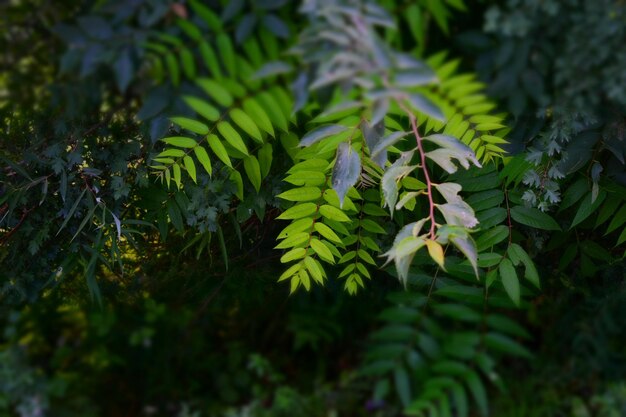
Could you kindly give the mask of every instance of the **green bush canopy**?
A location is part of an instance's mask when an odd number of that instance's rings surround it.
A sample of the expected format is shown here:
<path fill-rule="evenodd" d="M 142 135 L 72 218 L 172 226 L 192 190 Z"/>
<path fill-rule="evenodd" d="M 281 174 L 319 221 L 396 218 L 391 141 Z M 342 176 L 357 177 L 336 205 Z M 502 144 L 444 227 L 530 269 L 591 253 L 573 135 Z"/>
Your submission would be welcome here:
<path fill-rule="evenodd" d="M 0 399 L 0 416 L 355 417 L 426 416 L 430 417 L 541 416 L 617 417 L 626 415 L 626 292 L 624 253 L 626 237 L 626 2 L 617 0 L 134 0 L 68 1 L 14 0 L 0 4 Z"/>

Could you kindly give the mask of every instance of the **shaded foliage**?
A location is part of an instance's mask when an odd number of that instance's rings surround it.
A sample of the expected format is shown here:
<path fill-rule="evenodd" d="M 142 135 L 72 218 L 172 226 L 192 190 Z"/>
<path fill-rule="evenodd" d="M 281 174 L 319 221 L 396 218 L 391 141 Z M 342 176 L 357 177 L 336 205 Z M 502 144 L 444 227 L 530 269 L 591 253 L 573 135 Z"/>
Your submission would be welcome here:
<path fill-rule="evenodd" d="M 0 103 L 3 131 L 0 212 L 1 311 L 0 410 L 7 415 L 177 415 L 181 416 L 482 415 L 611 415 L 624 407 L 617 399 L 623 389 L 623 245 L 626 240 L 623 182 L 623 77 L 624 5 L 613 1 L 521 2 L 511 0 L 487 7 L 454 0 L 418 2 L 337 0 L 277 1 L 140 1 L 70 2 L 62 6 L 33 0 L 3 4 Z M 522 379 L 523 407 L 506 401 Z M 455 43 L 455 52 L 437 52 Z M 550 379 L 550 389 L 534 388 Z"/>

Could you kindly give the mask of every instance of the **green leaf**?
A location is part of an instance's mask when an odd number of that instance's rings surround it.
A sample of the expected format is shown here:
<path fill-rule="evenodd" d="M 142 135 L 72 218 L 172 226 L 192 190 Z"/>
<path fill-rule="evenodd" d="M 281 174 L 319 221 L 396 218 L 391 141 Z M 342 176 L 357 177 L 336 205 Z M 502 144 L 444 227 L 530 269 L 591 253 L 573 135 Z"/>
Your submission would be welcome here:
<path fill-rule="evenodd" d="M 314 222 L 313 218 L 309 217 L 304 217 L 292 222 L 289 226 L 285 227 L 277 237 L 277 239 L 283 239 L 295 233 L 306 231 L 310 231 L 312 226 Z"/>
<path fill-rule="evenodd" d="M 292 261 L 295 260 L 303 258 L 306 254 L 306 249 L 299 247 L 301 248 L 296 248 L 292 249 L 286 253 L 280 258 L 280 262 L 283 263 L 287 263 Z"/>
<path fill-rule="evenodd" d="M 520 287 L 519 280 L 516 273 L 514 266 L 508 258 L 503 258 L 499 266 L 499 270 L 503 286 L 504 286 L 505 290 L 513 302 L 518 306 L 520 305 Z"/>
<path fill-rule="evenodd" d="M 165 56 L 165 60 L 170 77 L 171 81 L 175 86 L 179 85 L 180 81 L 180 68 L 176 59 L 175 55 L 173 53 L 169 53 Z"/>
<path fill-rule="evenodd" d="M 203 60 L 210 74 L 214 77 L 218 79 L 222 78 L 222 73 L 221 68 L 219 64 L 218 59 L 213 49 L 206 41 L 202 41 L 199 45 L 199 50 Z"/>
<path fill-rule="evenodd" d="M 207 23 L 208 27 L 213 31 L 218 32 L 222 30 L 222 21 L 218 15 L 216 14 L 209 8 L 197 0 L 191 0 L 190 5 L 194 12 L 196 14 L 203 20 Z"/>
<path fill-rule="evenodd" d="M 309 170 L 324 172 L 328 168 L 329 164 L 326 160 L 322 159 L 309 159 L 298 163 L 291 167 L 288 171 L 288 173 L 294 173 L 300 171 L 311 171 Z"/>
<path fill-rule="evenodd" d="M 298 277 L 299 281 L 305 288 L 308 292 L 310 289 L 310 282 L 309 275 L 305 269 L 300 269 L 298 273 Z M 291 284 L 291 293 L 292 293 L 297 289 L 297 285 L 294 286 L 294 280 L 292 280 Z"/>
<path fill-rule="evenodd" d="M 229 114 L 232 120 L 244 131 L 254 139 L 258 142 L 262 144 L 263 140 L 261 133 L 257 126 L 251 118 L 239 108 L 231 110 Z"/>
<path fill-rule="evenodd" d="M 359 154 L 346 142 L 339 144 L 337 151 L 336 159 L 332 175 L 332 186 L 339 198 L 340 202 L 340 207 L 343 207 L 344 198 L 349 188 L 355 185 L 359 178 L 361 173 L 361 164 Z"/>
<path fill-rule="evenodd" d="M 217 82 L 213 80 L 204 78 L 205 79 L 199 79 L 197 83 L 215 102 L 224 107 L 230 107 L 234 100 L 231 94 L 221 85 Z"/>
<path fill-rule="evenodd" d="M 236 60 L 233 46 L 229 36 L 225 33 L 221 33 L 217 35 L 216 44 L 219 51 L 219 54 L 225 67 L 228 71 L 231 76 L 236 76 Z"/>
<path fill-rule="evenodd" d="M 191 38 L 196 41 L 200 41 L 202 37 L 202 32 L 198 28 L 198 27 L 186 20 L 182 19 L 177 19 L 176 24 L 182 29 L 185 34 Z"/>
<path fill-rule="evenodd" d="M 261 92 L 257 97 L 257 99 L 265 112 L 266 112 L 272 123 L 284 132 L 288 132 L 288 118 L 282 111 L 279 104 L 273 96 L 268 92 Z"/>
<path fill-rule="evenodd" d="M 318 239 L 312 238 L 310 241 L 310 246 L 319 257 L 327 262 L 334 264 L 335 262 L 334 258 L 330 250 Z"/>
<path fill-rule="evenodd" d="M 330 220 L 341 222 L 349 222 L 350 218 L 341 210 L 337 208 L 330 205 L 323 205 L 319 207 L 319 211 L 322 216 Z"/>
<path fill-rule="evenodd" d="M 196 78 L 196 70 L 195 61 L 193 55 L 190 50 L 186 48 L 182 48 L 180 51 L 181 64 L 186 77 L 192 79 Z"/>
<path fill-rule="evenodd" d="M 294 219 L 298 219 L 304 217 L 309 216 L 315 213 L 318 209 L 316 203 L 305 203 L 301 204 L 298 204 L 288 209 L 276 218 L 285 220 Z"/>
<path fill-rule="evenodd" d="M 205 101 L 196 97 L 190 96 L 184 96 L 183 99 L 187 105 L 193 109 L 197 113 L 205 118 L 210 121 L 216 121 L 219 119 L 220 115 L 219 111 L 214 107 Z"/>
<path fill-rule="evenodd" d="M 273 157 L 273 147 L 270 143 L 265 143 L 258 152 L 258 159 L 262 178 L 265 178 L 269 174 L 272 163 Z"/>
<path fill-rule="evenodd" d="M 159 154 L 158 154 L 156 158 L 171 157 L 182 157 L 186 154 L 183 150 L 177 149 L 167 149 L 165 150 Z"/>
<path fill-rule="evenodd" d="M 458 417 L 468 417 L 469 413 L 468 408 L 469 410 L 467 398 L 465 391 L 462 386 L 455 386 L 451 388 L 452 397 Z"/>
<path fill-rule="evenodd" d="M 74 214 L 78 206 L 85 194 L 87 190 L 85 187 L 79 196 L 75 201 L 71 208 L 65 217 L 65 218 L 61 226 L 58 231 L 57 230 L 56 237 L 60 233 L 67 224 Z"/>
<path fill-rule="evenodd" d="M 433 307 L 434 311 L 456 320 L 472 322 L 480 322 L 482 316 L 471 308 L 462 304 L 439 304 Z"/>
<path fill-rule="evenodd" d="M 376 262 L 375 261 L 369 253 L 363 249 L 358 249 L 357 253 L 360 259 L 367 263 L 371 265 L 377 266 Z"/>
<path fill-rule="evenodd" d="M 251 155 L 243 159 L 244 169 L 250 181 L 257 192 L 257 194 L 260 190 L 262 180 L 261 175 L 260 167 L 257 158 Z"/>
<path fill-rule="evenodd" d="M 217 230 L 219 245 L 220 245 L 220 249 L 226 270 L 228 270 L 229 264 L 228 260 L 229 260 L 228 252 L 227 251 L 225 241 L 223 234 L 222 226 L 218 226 Z"/>
<path fill-rule="evenodd" d="M 609 224 L 605 233 L 606 234 L 608 234 L 612 232 L 626 223 L 626 204 L 625 203 L 619 210 L 613 217 L 613 218 Z"/>
<path fill-rule="evenodd" d="M 387 233 L 385 229 L 379 224 L 370 219 L 365 218 L 363 219 L 362 219 L 360 223 L 361 227 L 369 232 L 379 234 L 385 234 Z"/>
<path fill-rule="evenodd" d="M 268 115 L 261 105 L 255 100 L 251 98 L 243 100 L 243 108 L 246 113 L 251 117 L 259 128 L 272 136 L 275 136 L 275 134 L 273 126 Z"/>
<path fill-rule="evenodd" d="M 197 183 L 196 170 L 195 164 L 193 160 L 190 156 L 187 155 L 183 157 L 184 165 L 189 175 L 195 183 Z"/>
<path fill-rule="evenodd" d="M 181 169 L 179 165 L 178 164 L 174 164 L 172 167 L 173 177 L 174 181 L 179 189 L 181 188 Z"/>
<path fill-rule="evenodd" d="M 331 241 L 339 244 L 342 245 L 342 242 L 338 235 L 329 227 L 325 224 L 320 222 L 316 222 L 314 226 L 314 229 L 322 236 L 327 239 Z"/>
<path fill-rule="evenodd" d="M 195 120 L 184 117 L 173 117 L 169 119 L 174 123 L 185 129 L 198 134 L 204 135 L 209 133 L 209 128 L 204 124 Z"/>
<path fill-rule="evenodd" d="M 248 156 L 248 150 L 243 140 L 237 131 L 233 128 L 231 124 L 227 122 L 220 122 L 216 125 L 218 130 L 229 144 L 238 151 Z"/>
<path fill-rule="evenodd" d="M 175 136 L 177 137 L 167 137 L 160 140 L 171 145 L 183 148 L 193 148 L 199 144 L 193 139 L 185 137 Z M 175 155 L 164 155 L 162 153 L 158 156 L 184 156 L 179 154 Z"/>
<path fill-rule="evenodd" d="M 300 141 L 300 146 L 309 146 L 322 140 L 326 138 L 343 132 L 349 129 L 347 127 L 342 125 L 335 124 L 331 125 L 327 125 L 319 127 L 311 131 L 304 135 Z"/>
<path fill-rule="evenodd" d="M 557 222 L 552 217 L 547 214 L 542 212 L 538 209 L 529 207 L 520 206 L 516 206 L 511 208 L 510 212 L 512 219 L 521 224 L 539 229 L 560 231 L 561 229 Z"/>
<path fill-rule="evenodd" d="M 518 356 L 527 358 L 531 358 L 532 356 L 528 350 L 518 343 L 509 337 L 499 333 L 492 332 L 488 332 L 484 337 L 485 344 L 489 347 L 495 350 L 505 353 L 509 355 Z"/>
<path fill-rule="evenodd" d="M 472 395 L 482 416 L 488 416 L 488 402 L 486 392 L 483 384 L 480 378 L 476 372 L 472 371 L 465 376 L 465 380 Z"/>
<path fill-rule="evenodd" d="M 594 201 L 591 192 L 583 199 L 570 226 L 570 230 L 575 226 L 582 222 L 598 209 L 604 200 L 606 196 L 606 192 L 600 191 Z"/>
<path fill-rule="evenodd" d="M 183 229 L 183 221 L 181 213 L 179 208 L 175 201 L 169 200 L 167 203 L 167 210 L 170 220 L 176 229 L 181 233 Z"/>
<path fill-rule="evenodd" d="M 237 197 L 241 200 L 245 199 L 244 198 L 243 182 L 242 177 L 239 171 L 233 170 L 232 170 L 229 176 L 229 179 L 235 183 L 237 189 L 236 194 Z"/>
<path fill-rule="evenodd" d="M 286 177 L 283 181 L 299 186 L 321 186 L 326 183 L 327 179 L 326 175 L 324 173 L 317 171 L 298 171 Z"/>
<path fill-rule="evenodd" d="M 510 318 L 503 315 L 496 315 L 492 314 L 487 317 L 486 322 L 489 327 L 499 331 L 507 333 L 512 335 L 521 337 L 526 338 L 531 338 L 530 334 L 521 326 L 516 322 Z"/>
<path fill-rule="evenodd" d="M 314 259 L 309 256 L 308 256 L 304 258 L 304 263 L 306 268 L 309 272 L 314 280 L 319 283 L 323 283 L 323 275 L 322 270 L 321 270 L 319 265 L 316 263 Z"/>
<path fill-rule="evenodd" d="M 296 233 L 288 237 L 275 246 L 275 249 L 284 249 L 294 247 L 305 244 L 309 239 L 310 235 L 306 232 L 299 232 L 301 233 Z"/>
<path fill-rule="evenodd" d="M 280 282 L 287 279 L 291 277 L 299 271 L 301 267 L 300 263 L 298 263 L 293 265 L 283 272 L 277 281 L 278 282 Z"/>
<path fill-rule="evenodd" d="M 204 147 L 200 146 L 195 146 L 197 147 L 193 148 L 196 157 L 203 167 L 207 173 L 207 174 L 212 175 L 212 167 L 210 159 L 208 154 Z"/>
<path fill-rule="evenodd" d="M 209 146 L 215 155 L 226 165 L 232 169 L 232 164 L 229 157 L 227 152 L 220 140 L 215 134 L 211 134 L 207 136 L 207 141 L 209 144 Z"/>
<path fill-rule="evenodd" d="M 559 205 L 559 212 L 566 209 L 573 205 L 585 196 L 589 191 L 589 187 L 586 178 L 581 178 L 573 184 L 567 188 L 563 194 L 562 200 Z"/>
<path fill-rule="evenodd" d="M 505 240 L 509 237 L 509 227 L 502 225 L 491 228 L 488 230 L 479 237 L 476 241 L 476 246 L 478 251 L 481 252 L 491 247 L 492 247 Z"/>
<path fill-rule="evenodd" d="M 522 247 L 515 243 L 513 243 L 508 247 L 508 252 L 509 256 L 515 265 L 518 264 L 512 259 L 514 258 L 520 261 L 524 264 L 525 268 L 525 278 L 529 280 L 536 288 L 540 288 L 540 281 L 538 273 L 534 264 L 532 260 L 526 251 Z"/>
<path fill-rule="evenodd" d="M 301 187 L 285 191 L 277 196 L 278 197 L 288 201 L 310 201 L 319 199 L 322 195 L 321 190 L 317 187 Z"/>
<path fill-rule="evenodd" d="M 411 388 L 409 376 L 406 370 L 402 367 L 397 367 L 394 371 L 394 382 L 399 396 L 403 406 L 407 407 L 410 403 L 412 395 L 411 394 Z"/>

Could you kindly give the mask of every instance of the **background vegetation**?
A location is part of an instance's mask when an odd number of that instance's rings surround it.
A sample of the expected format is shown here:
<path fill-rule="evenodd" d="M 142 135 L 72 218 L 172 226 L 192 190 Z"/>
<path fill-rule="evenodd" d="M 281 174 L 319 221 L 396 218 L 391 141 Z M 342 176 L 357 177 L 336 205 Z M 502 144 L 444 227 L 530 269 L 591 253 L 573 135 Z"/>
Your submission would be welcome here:
<path fill-rule="evenodd" d="M 141 0 L 71 1 L 17 0 L 0 5 L 0 114 L 2 130 L 0 185 L 0 414 L 10 416 L 458 416 L 626 416 L 626 291 L 624 287 L 626 80 L 626 4 L 616 0 L 519 1 L 423 0 L 191 1 Z"/>

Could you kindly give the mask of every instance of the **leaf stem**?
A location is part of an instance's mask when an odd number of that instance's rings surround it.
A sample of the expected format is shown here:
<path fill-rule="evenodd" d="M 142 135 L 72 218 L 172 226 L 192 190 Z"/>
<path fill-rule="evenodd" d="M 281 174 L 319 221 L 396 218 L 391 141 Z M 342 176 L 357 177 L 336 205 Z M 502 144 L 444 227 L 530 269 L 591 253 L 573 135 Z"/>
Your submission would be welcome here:
<path fill-rule="evenodd" d="M 418 132 L 417 119 L 413 113 L 403 104 L 398 100 L 399 105 L 408 116 L 411 124 L 412 132 L 414 134 L 421 160 L 421 165 L 424 175 L 427 188 L 427 192 L 429 204 L 429 209 L 430 231 L 429 230 L 430 239 L 435 240 L 436 234 L 435 230 L 436 226 L 435 217 L 435 205 L 432 190 L 432 184 L 426 163 L 425 153 L 422 144 L 422 138 Z"/>

